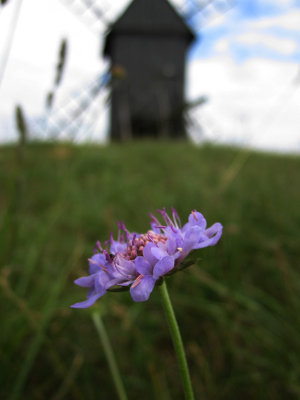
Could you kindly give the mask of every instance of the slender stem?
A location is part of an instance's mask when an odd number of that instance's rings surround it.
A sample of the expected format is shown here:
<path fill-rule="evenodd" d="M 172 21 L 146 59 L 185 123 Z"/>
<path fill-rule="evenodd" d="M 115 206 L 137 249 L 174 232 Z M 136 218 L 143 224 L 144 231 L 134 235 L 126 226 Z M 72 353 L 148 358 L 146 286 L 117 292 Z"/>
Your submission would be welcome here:
<path fill-rule="evenodd" d="M 92 314 L 92 318 L 94 323 L 101 342 L 103 347 L 106 358 L 108 363 L 112 378 L 114 382 L 118 396 L 120 400 L 127 400 L 127 396 L 125 390 L 119 370 L 116 361 L 112 347 L 104 325 L 101 317 L 98 311 Z"/>
<path fill-rule="evenodd" d="M 160 291 L 163 305 L 168 322 L 171 335 L 176 354 L 182 380 L 184 388 L 185 396 L 185 400 L 194 400 L 194 396 L 188 367 L 184 349 L 182 340 L 179 328 L 166 285 L 165 280 L 160 287 Z"/>

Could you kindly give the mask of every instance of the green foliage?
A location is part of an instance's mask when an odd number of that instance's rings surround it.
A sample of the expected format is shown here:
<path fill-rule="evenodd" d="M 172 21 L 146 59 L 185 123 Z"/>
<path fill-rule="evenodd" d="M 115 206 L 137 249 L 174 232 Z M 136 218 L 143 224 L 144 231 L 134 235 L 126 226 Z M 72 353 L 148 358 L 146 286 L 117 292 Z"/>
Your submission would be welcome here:
<path fill-rule="evenodd" d="M 58 88 L 61 83 L 63 75 L 63 71 L 64 71 L 67 58 L 67 48 L 68 48 L 66 39 L 62 39 L 60 45 L 58 55 L 58 59 L 56 67 L 55 76 L 55 77 L 52 90 L 47 93 L 46 98 L 46 107 L 49 111 L 52 108 L 55 96 L 55 94 Z"/>
<path fill-rule="evenodd" d="M 64 398 L 85 399 L 107 399 L 116 397 L 103 352 L 91 319 L 91 310 L 71 310 L 68 305 L 85 298 L 85 290 L 72 284 L 74 279 L 87 273 L 87 261 L 97 239 L 103 241 L 116 229 L 115 220 L 124 220 L 130 230 L 145 231 L 149 223 L 148 212 L 154 212 L 157 208 L 174 206 L 184 221 L 192 209 L 196 208 L 206 216 L 209 224 L 219 221 L 224 225 L 224 235 L 217 247 L 200 250 L 197 264 L 169 277 L 168 286 L 184 340 L 196 398 L 220 400 L 227 399 L 297 399 L 300 395 L 300 324 L 299 317 L 300 299 L 299 258 L 300 216 L 300 157 L 271 155 L 209 146 L 197 148 L 187 144 L 141 142 L 107 147 L 33 144 L 27 147 L 21 163 L 15 163 L 16 147 L 0 148 L 0 288 L 1 306 L 0 361 L 1 391 L 6 399 Z M 94 306 L 93 310 L 99 308 L 113 345 L 130 399 L 182 399 L 183 395 L 174 353 L 158 293 L 155 289 L 147 303 L 133 303 L 128 292 L 109 293 Z M 21 176 L 22 190 L 17 189 Z"/>
<path fill-rule="evenodd" d="M 59 54 L 58 59 L 58 63 L 56 69 L 56 75 L 55 82 L 55 86 L 59 86 L 60 82 L 61 82 L 62 76 L 66 61 L 67 51 L 67 40 L 65 39 L 63 39 L 60 44 Z"/>
<path fill-rule="evenodd" d="M 20 146 L 24 146 L 26 142 L 28 135 L 28 130 L 26 121 L 23 109 L 22 108 L 19 104 L 15 109 L 15 117 L 16 125 L 19 136 L 19 140 Z"/>

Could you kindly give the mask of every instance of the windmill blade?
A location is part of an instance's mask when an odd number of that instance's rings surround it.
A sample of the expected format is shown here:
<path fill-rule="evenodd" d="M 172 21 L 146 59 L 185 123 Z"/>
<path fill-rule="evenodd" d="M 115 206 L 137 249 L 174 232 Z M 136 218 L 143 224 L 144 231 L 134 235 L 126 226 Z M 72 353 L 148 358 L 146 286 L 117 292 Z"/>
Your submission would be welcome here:
<path fill-rule="evenodd" d="M 65 6 L 93 31 L 93 32 L 98 34 L 103 31 L 107 29 L 110 23 L 110 22 L 106 16 L 106 14 L 109 10 L 106 4 L 106 11 L 102 8 L 97 5 L 97 0 L 61 0 L 61 3 Z"/>
<path fill-rule="evenodd" d="M 181 8 L 179 11 L 188 23 L 194 18 L 201 14 L 205 14 L 217 13 L 217 14 L 226 12 L 233 7 L 237 0 L 188 0 Z"/>
<path fill-rule="evenodd" d="M 86 9 L 94 14 L 97 19 L 100 20 L 107 26 L 109 25 L 109 21 L 106 19 L 105 14 L 95 3 L 96 3 L 96 0 L 82 0 L 82 2 L 86 5 Z"/>
<path fill-rule="evenodd" d="M 98 77 L 83 89 L 81 89 L 73 93 L 73 95 L 68 97 L 69 98 L 48 116 L 48 130 L 52 131 L 52 136 L 74 136 L 74 132 L 79 131 L 82 126 L 90 108 L 107 86 L 109 81 L 109 73 L 105 72 Z"/>

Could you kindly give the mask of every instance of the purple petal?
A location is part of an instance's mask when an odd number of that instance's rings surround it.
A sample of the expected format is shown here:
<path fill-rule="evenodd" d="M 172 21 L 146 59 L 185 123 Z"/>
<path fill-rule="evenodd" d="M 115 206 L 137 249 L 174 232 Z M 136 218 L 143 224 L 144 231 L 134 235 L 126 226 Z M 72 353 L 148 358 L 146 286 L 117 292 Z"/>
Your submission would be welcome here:
<path fill-rule="evenodd" d="M 110 252 L 114 255 L 117 253 L 124 253 L 126 251 L 127 247 L 127 243 L 122 243 L 118 241 L 113 241 L 110 248 Z"/>
<path fill-rule="evenodd" d="M 159 261 L 158 261 L 153 270 L 153 275 L 154 279 L 158 279 L 162 276 L 166 274 L 171 270 L 174 268 L 174 258 L 170 256 L 167 256 L 165 257 Z"/>
<path fill-rule="evenodd" d="M 167 242 L 168 254 L 172 255 L 176 252 L 177 246 L 177 241 L 175 237 L 173 236 L 169 237 L 169 238 Z"/>
<path fill-rule="evenodd" d="M 156 246 L 155 246 L 151 248 L 152 255 L 154 256 L 156 260 L 155 262 L 157 262 L 157 260 L 159 260 L 166 256 L 167 256 L 168 253 L 164 250 Z"/>
<path fill-rule="evenodd" d="M 131 261 L 127 260 L 121 256 L 119 256 L 117 255 L 115 262 L 115 267 L 118 273 L 129 279 L 131 277 L 136 275 L 135 265 L 133 261 Z"/>
<path fill-rule="evenodd" d="M 82 277 L 79 278 L 74 281 L 75 284 L 82 287 L 90 287 L 94 286 L 94 284 L 95 278 L 97 274 L 93 274 L 93 275 Z"/>
<path fill-rule="evenodd" d="M 101 264 L 103 267 L 106 263 L 107 262 L 105 257 L 104 254 L 96 253 L 89 259 L 89 273 L 92 274 L 93 274 L 100 271 L 98 270 L 101 270 Z"/>
<path fill-rule="evenodd" d="M 222 234 L 223 226 L 219 223 L 215 223 L 209 228 L 205 231 L 205 234 L 210 238 L 214 236 L 214 235 L 218 236 L 218 240 Z"/>
<path fill-rule="evenodd" d="M 134 284 L 131 286 L 130 291 L 131 296 L 134 301 L 137 302 L 147 301 L 155 285 L 156 280 L 151 276 L 144 276 L 136 285 Z"/>
<path fill-rule="evenodd" d="M 184 232 L 190 227 L 195 226 L 199 226 L 204 231 L 207 225 L 206 219 L 204 217 L 201 213 L 197 211 L 193 211 L 189 216 L 189 222 L 183 226 L 183 232 Z"/>
<path fill-rule="evenodd" d="M 99 292 L 106 289 L 104 289 L 108 281 L 111 279 L 108 274 L 103 271 L 99 272 L 101 273 L 98 273 L 96 278 L 95 279 L 95 289 L 98 293 Z"/>
<path fill-rule="evenodd" d="M 149 262 L 145 259 L 145 257 L 138 256 L 135 260 L 135 266 L 138 273 L 144 275 L 152 275 L 153 268 Z"/>
<path fill-rule="evenodd" d="M 151 230 L 156 233 L 160 234 L 161 232 L 161 230 L 155 226 L 159 226 L 160 225 L 158 220 L 157 222 L 156 222 L 151 222 Z"/>
<path fill-rule="evenodd" d="M 156 245 L 153 243 L 148 243 L 145 247 L 143 251 L 143 255 L 146 260 L 152 265 L 154 265 L 157 261 L 156 257 L 152 254 L 152 248 L 156 248 Z"/>
<path fill-rule="evenodd" d="M 206 219 L 204 217 L 201 213 L 197 211 L 193 211 L 189 216 L 189 223 L 192 225 L 196 225 L 203 229 L 205 229 L 207 225 Z"/>
<path fill-rule="evenodd" d="M 221 237 L 223 228 L 221 224 L 220 223 L 216 223 L 213 225 L 205 231 L 205 232 L 207 239 L 204 241 L 199 243 L 194 249 L 197 249 L 209 246 L 212 246 L 216 244 L 220 238 Z"/>
<path fill-rule="evenodd" d="M 201 228 L 195 225 L 191 227 L 190 227 L 185 234 L 184 239 L 183 247 L 183 251 L 185 254 L 192 250 L 193 249 L 195 249 L 199 242 L 206 241 L 207 237 L 204 233 Z"/>
<path fill-rule="evenodd" d="M 70 306 L 72 308 L 87 308 L 93 305 L 99 297 L 100 297 L 105 293 L 98 293 L 91 296 L 86 300 L 85 301 L 76 303 Z"/>
<path fill-rule="evenodd" d="M 132 284 L 134 279 L 127 280 L 127 279 L 123 277 L 119 277 L 117 278 L 111 279 L 104 284 L 104 287 L 106 290 L 111 287 L 116 285 L 123 286 L 127 286 L 131 284 Z"/>

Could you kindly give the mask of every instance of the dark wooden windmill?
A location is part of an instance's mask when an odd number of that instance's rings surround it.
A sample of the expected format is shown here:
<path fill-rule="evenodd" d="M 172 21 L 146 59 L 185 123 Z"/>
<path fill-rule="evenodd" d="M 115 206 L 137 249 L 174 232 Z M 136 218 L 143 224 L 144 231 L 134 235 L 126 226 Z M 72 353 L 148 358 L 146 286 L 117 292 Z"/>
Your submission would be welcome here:
<path fill-rule="evenodd" d="M 116 141 L 132 137 L 136 138 L 145 137 L 162 137 L 185 138 L 185 131 L 183 115 L 184 101 L 185 54 L 195 35 L 174 8 L 165 0 L 133 0 L 125 11 L 111 26 L 106 38 L 104 48 L 104 55 L 110 59 L 111 67 L 111 138 Z"/>

